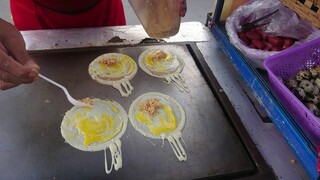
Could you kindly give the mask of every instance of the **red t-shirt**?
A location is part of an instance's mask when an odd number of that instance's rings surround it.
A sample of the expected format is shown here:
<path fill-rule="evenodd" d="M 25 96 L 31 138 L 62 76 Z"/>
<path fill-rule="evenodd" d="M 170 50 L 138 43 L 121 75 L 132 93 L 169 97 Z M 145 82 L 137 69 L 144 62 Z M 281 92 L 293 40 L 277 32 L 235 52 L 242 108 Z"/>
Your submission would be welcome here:
<path fill-rule="evenodd" d="M 122 2 L 121 0 L 10 0 L 10 6 L 14 24 L 18 30 L 56 29 L 75 28 L 90 27 L 115 26 L 120 25 L 124 25 L 126 24 Z"/>

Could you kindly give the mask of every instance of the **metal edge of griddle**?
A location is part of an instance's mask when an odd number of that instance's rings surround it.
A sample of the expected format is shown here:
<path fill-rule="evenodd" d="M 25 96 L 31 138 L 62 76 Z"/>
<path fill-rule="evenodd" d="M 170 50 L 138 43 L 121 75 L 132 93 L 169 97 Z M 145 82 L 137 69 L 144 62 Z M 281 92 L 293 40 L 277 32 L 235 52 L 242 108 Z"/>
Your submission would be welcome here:
<path fill-rule="evenodd" d="M 63 52 L 61 53 L 68 52 L 80 52 L 84 50 L 85 51 L 93 51 L 107 49 L 115 50 L 119 48 L 132 47 L 142 46 L 159 45 L 181 44 L 185 44 L 184 42 L 174 43 L 166 42 L 162 40 L 158 40 L 150 38 L 146 38 L 141 41 L 141 42 L 137 44 L 133 44 L 129 45 L 128 44 L 120 45 L 114 44 L 116 45 L 100 46 L 96 46 L 82 47 L 64 48 L 47 49 L 35 50 L 29 50 L 27 51 L 30 55 L 34 55 L 46 53 L 50 53 Z"/>
<path fill-rule="evenodd" d="M 267 164 L 257 148 L 254 143 L 241 121 L 239 117 L 224 91 L 220 91 L 222 88 L 213 74 L 211 70 L 205 61 L 201 53 L 194 43 L 190 43 L 186 45 L 189 51 L 193 57 L 199 69 L 203 75 L 209 86 L 212 91 L 216 97 L 225 114 L 228 118 L 229 122 L 231 126 L 235 131 L 245 149 L 248 153 L 251 160 L 255 166 L 256 171 L 252 172 L 248 172 L 247 174 L 236 174 L 224 175 L 220 177 L 219 176 L 215 177 L 221 179 L 232 178 L 230 179 L 239 178 L 246 178 L 269 179 L 276 179 L 273 171 L 271 167 Z"/>
<path fill-rule="evenodd" d="M 319 175 L 316 169 L 316 161 L 317 155 L 315 149 L 313 145 L 310 141 L 305 135 L 301 129 L 296 123 L 290 114 L 272 91 L 265 81 L 260 77 L 259 73 L 255 70 L 244 56 L 233 46 L 229 40 L 228 36 L 225 31 L 223 23 L 217 22 L 211 27 L 211 31 L 215 37 L 221 48 L 224 52 L 229 58 L 234 67 L 245 82 L 250 88 L 257 98 L 258 98 L 262 105 L 268 113 L 272 121 L 278 129 L 286 141 L 290 148 L 294 153 L 309 175 L 313 179 L 317 179 Z"/>
<path fill-rule="evenodd" d="M 124 45 L 120 46 L 118 45 L 114 45 L 112 46 L 100 46 L 82 47 L 68 48 L 64 48 L 58 49 L 60 48 L 55 49 L 51 49 L 37 50 L 30 50 L 26 51 L 31 55 L 34 55 L 46 53 L 51 53 L 62 52 L 60 53 L 69 52 L 80 52 L 84 50 L 87 51 L 96 51 L 97 49 L 101 49 L 100 50 L 108 48 L 109 49 L 116 49 L 120 47 L 128 47 L 128 45 Z"/>

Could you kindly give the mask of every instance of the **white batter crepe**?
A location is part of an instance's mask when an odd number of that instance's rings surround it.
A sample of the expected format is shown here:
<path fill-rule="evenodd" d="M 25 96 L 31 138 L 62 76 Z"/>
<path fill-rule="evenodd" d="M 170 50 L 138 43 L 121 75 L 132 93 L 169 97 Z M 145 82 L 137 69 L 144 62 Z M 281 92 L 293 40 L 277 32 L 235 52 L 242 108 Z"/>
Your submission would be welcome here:
<path fill-rule="evenodd" d="M 67 143 L 76 148 L 83 151 L 99 151 L 103 150 L 110 149 L 112 158 L 112 165 L 110 171 L 107 167 L 107 162 L 106 165 L 106 172 L 109 173 L 111 172 L 113 165 L 116 170 L 122 167 L 121 144 L 120 139 L 126 131 L 128 119 L 126 112 L 121 105 L 113 101 L 108 100 L 92 99 L 86 98 L 84 102 L 91 104 L 93 107 L 83 107 L 75 106 L 68 111 L 66 113 L 61 124 L 61 133 Z"/>
<path fill-rule="evenodd" d="M 134 77 L 137 72 L 137 66 L 134 60 L 130 57 L 126 55 L 117 53 L 108 53 L 102 55 L 98 57 L 90 63 L 88 70 L 91 77 L 96 81 L 103 84 L 110 85 L 119 90 L 119 91 L 123 97 L 128 97 L 131 93 L 133 89 L 129 81 Z"/>
<path fill-rule="evenodd" d="M 145 51 L 139 56 L 139 60 L 138 62 L 141 69 L 145 72 L 151 76 L 152 76 L 165 79 L 168 85 L 171 81 L 172 82 L 178 87 L 180 91 L 184 91 L 189 92 L 188 87 L 183 78 L 181 75 L 181 71 L 183 70 L 184 64 L 183 60 L 176 55 L 168 51 L 163 50 L 159 49 L 150 49 Z"/>
<path fill-rule="evenodd" d="M 176 155 L 181 162 L 187 160 L 187 156 L 179 140 L 182 139 L 181 132 L 185 124 L 185 112 L 183 108 L 176 100 L 171 97 L 164 94 L 159 93 L 155 92 L 150 92 L 152 93 L 147 93 L 140 96 L 131 104 L 129 111 L 129 118 L 132 125 L 136 130 L 145 136 L 156 139 L 167 139 L 172 147 Z"/>

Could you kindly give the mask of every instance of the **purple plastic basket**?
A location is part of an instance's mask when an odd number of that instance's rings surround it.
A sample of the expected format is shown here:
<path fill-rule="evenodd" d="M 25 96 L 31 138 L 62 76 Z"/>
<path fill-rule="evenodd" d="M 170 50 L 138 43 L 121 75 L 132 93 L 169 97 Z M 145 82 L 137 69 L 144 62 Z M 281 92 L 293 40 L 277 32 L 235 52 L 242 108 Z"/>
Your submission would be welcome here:
<path fill-rule="evenodd" d="M 313 114 L 283 83 L 290 77 L 294 75 L 300 70 L 305 69 L 309 69 L 316 65 L 320 65 L 320 38 L 314 40 L 296 47 L 290 48 L 284 51 L 270 57 L 265 60 L 264 65 L 268 72 L 269 82 L 271 87 L 273 91 L 278 97 L 285 107 L 308 137 L 314 145 L 320 145 L 320 119 Z M 283 81 L 282 83 L 279 78 L 279 76 Z"/>

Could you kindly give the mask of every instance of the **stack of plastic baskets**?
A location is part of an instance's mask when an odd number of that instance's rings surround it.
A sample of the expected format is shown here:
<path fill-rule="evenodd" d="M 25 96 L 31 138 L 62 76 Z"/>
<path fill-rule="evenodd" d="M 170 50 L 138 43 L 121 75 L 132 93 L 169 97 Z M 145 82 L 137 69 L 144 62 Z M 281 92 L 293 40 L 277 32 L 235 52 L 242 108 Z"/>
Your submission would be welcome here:
<path fill-rule="evenodd" d="M 289 89 L 285 86 L 284 82 L 289 78 L 297 74 L 297 72 L 303 69 L 309 69 L 317 65 L 320 65 L 320 38 L 301 45 L 297 47 L 293 47 L 286 50 L 268 58 L 265 60 L 264 65 L 268 72 L 269 82 L 271 87 L 273 91 L 304 132 L 314 145 L 320 145 L 320 119 L 313 114 Z"/>

